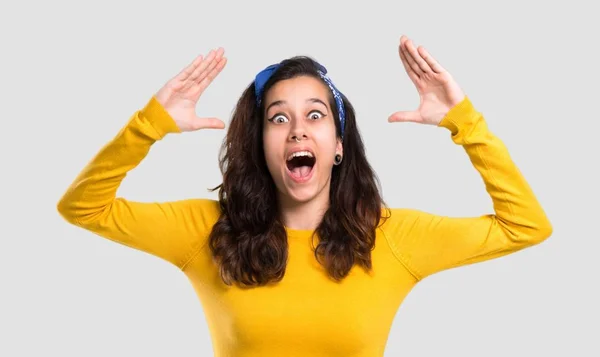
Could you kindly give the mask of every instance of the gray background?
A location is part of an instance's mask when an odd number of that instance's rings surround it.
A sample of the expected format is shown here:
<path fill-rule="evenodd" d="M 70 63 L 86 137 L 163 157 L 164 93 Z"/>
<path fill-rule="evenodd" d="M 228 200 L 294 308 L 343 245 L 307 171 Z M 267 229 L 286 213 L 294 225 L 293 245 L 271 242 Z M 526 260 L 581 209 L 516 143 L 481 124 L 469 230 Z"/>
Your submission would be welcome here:
<path fill-rule="evenodd" d="M 420 283 L 401 306 L 390 333 L 386 356 L 600 356 L 598 345 L 598 240 L 598 94 L 599 67 L 597 13 L 583 1 L 549 3 L 440 1 L 374 2 L 352 6 L 320 1 L 234 3 L 226 1 L 113 2 L 39 1 L 0 6 L 2 123 L 0 192 L 2 199 L 0 262 L 0 356 L 138 356 L 211 355 L 212 349 L 202 309 L 184 275 L 158 258 L 114 244 L 63 222 L 56 211 L 56 201 L 87 162 L 165 82 L 198 54 L 223 45 L 230 62 L 199 102 L 198 113 L 228 119 L 239 95 L 258 70 L 289 55 L 308 54 L 325 64 L 334 82 L 354 103 L 371 162 L 380 176 L 388 205 L 410 207 L 448 215 L 478 215 L 491 212 L 492 206 L 481 180 L 461 148 L 453 144 L 446 129 L 403 123 L 387 124 L 387 116 L 397 110 L 417 108 L 419 96 L 404 71 L 396 50 L 400 35 L 404 33 L 426 48 L 449 70 L 488 121 L 490 129 L 504 141 L 542 203 L 554 226 L 554 235 L 542 245 L 501 259 L 440 273 Z M 216 156 L 225 131 L 204 131 L 168 137 L 154 147 L 145 161 L 126 178 L 118 194 L 133 200 L 156 201 L 193 197 L 217 197 L 205 190 L 220 183 Z"/>

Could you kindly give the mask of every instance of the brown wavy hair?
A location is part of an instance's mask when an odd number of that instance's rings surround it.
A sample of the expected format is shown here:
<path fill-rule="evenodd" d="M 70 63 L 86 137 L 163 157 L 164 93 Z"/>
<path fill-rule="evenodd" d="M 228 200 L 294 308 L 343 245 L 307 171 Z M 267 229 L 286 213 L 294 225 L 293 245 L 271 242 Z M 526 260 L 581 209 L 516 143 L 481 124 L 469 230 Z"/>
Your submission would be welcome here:
<path fill-rule="evenodd" d="M 219 162 L 224 181 L 212 191 L 218 190 L 221 213 L 209 236 L 209 246 L 215 260 L 219 265 L 221 277 L 228 286 L 235 282 L 242 286 L 255 286 L 280 281 L 285 274 L 288 251 L 286 232 L 279 210 L 276 186 L 268 170 L 262 144 L 264 102 L 257 106 L 253 81 L 243 92 L 233 112 L 228 131 L 222 144 Z M 354 108 L 343 94 L 346 117 L 343 141 L 344 147 L 344 157 L 341 164 L 333 167 L 331 179 L 330 204 L 315 232 L 320 241 L 314 249 L 315 257 L 332 279 L 338 281 L 344 278 L 355 264 L 371 270 L 371 252 L 375 244 L 376 231 L 384 205 L 377 176 L 366 158 L 364 145 L 357 126 Z M 299 76 L 310 76 L 321 80 L 317 72 L 317 64 L 311 57 L 297 56 L 282 61 L 280 67 L 265 84 L 264 95 L 276 82 Z M 336 130 L 339 138 L 342 132 L 334 99 L 330 92 L 329 103 L 336 121 Z"/>

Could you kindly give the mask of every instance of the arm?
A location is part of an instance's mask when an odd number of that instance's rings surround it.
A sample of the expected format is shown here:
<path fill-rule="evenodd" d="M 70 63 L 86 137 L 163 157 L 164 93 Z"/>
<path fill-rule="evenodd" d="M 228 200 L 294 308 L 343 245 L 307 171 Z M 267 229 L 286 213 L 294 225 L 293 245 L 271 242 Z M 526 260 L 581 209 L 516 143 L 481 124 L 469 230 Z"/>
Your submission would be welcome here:
<path fill-rule="evenodd" d="M 117 191 L 127 172 L 133 169 L 145 158 L 153 144 L 169 133 L 176 133 L 180 132 L 175 123 L 157 100 L 153 96 L 146 106 L 132 116 L 126 126 L 107 144 L 100 151 L 82 171 L 68 189 L 58 203 L 58 211 L 66 221 L 114 241 L 149 253 L 162 258 L 182 268 L 195 251 L 200 248 L 211 228 L 212 224 L 218 217 L 218 205 L 211 200 L 193 199 L 161 203 L 151 203 L 133 202 L 116 196 Z"/>
<path fill-rule="evenodd" d="M 208 128 L 224 128 L 224 123 L 216 118 L 200 118 L 195 115 L 195 106 L 201 94 L 223 68 L 226 62 L 222 49 L 210 51 L 206 58 L 199 56 L 153 96 L 144 108 L 136 112 L 116 136 L 91 161 L 78 176 L 57 204 L 58 212 L 69 222 L 111 240 L 162 258 L 183 270 L 187 263 L 205 243 L 214 223 L 220 215 L 220 208 L 217 201 L 203 199 L 192 199 L 160 203 L 133 202 L 116 196 L 117 190 L 128 172 L 138 166 L 148 153 L 152 145 L 169 134 Z"/>
<path fill-rule="evenodd" d="M 435 215 L 413 209 L 391 209 L 391 216 L 383 227 L 385 234 L 397 257 L 419 280 L 442 270 L 483 261 L 502 256 L 542 242 L 552 234 L 552 227 L 541 206 L 528 184 L 510 157 L 507 149 L 501 141 L 489 131 L 482 114 L 476 111 L 467 97 L 451 109 L 438 125 L 450 131 L 453 142 L 464 148 L 475 168 L 482 177 L 487 191 L 493 201 L 494 213 L 477 217 L 454 218 Z"/>
<path fill-rule="evenodd" d="M 489 131 L 481 113 L 477 112 L 454 79 L 422 46 L 417 47 L 405 36 L 401 36 L 399 48 L 399 56 L 407 73 L 420 95 L 420 107 L 415 111 L 401 111 L 390 115 L 389 122 L 410 122 L 433 125 L 446 128 L 450 131 L 453 141 L 464 148 L 475 168 L 479 172 L 492 199 L 495 213 L 477 217 L 450 218 L 410 209 L 391 209 L 391 216 L 381 227 L 395 255 L 418 280 L 442 270 L 499 257 L 539 243 L 551 235 L 552 228 L 544 212 L 529 186 L 510 157 L 505 145 Z"/>

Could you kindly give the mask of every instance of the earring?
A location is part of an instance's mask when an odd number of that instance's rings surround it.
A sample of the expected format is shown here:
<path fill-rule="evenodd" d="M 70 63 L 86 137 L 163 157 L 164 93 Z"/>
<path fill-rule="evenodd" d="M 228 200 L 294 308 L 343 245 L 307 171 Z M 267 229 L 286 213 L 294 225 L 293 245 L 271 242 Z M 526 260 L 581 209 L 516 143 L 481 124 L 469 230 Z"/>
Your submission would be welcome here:
<path fill-rule="evenodd" d="M 342 157 L 343 158 L 341 154 L 336 154 L 334 158 L 334 163 L 335 165 L 339 165 L 342 161 Z"/>

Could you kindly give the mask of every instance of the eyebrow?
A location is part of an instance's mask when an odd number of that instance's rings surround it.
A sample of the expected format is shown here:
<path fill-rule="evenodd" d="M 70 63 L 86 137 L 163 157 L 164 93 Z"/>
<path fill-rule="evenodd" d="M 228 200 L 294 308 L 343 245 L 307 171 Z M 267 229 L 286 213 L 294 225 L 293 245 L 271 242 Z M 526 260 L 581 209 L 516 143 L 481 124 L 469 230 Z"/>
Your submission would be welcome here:
<path fill-rule="evenodd" d="M 282 105 L 288 103 L 284 100 L 278 100 L 273 102 L 265 109 L 266 113 L 271 107 L 276 106 Z M 318 103 L 319 103 L 328 108 L 326 104 L 321 100 L 317 98 L 311 98 L 307 99 L 307 102 Z"/>

